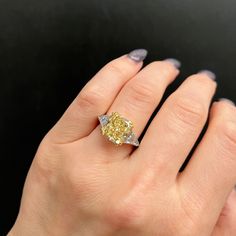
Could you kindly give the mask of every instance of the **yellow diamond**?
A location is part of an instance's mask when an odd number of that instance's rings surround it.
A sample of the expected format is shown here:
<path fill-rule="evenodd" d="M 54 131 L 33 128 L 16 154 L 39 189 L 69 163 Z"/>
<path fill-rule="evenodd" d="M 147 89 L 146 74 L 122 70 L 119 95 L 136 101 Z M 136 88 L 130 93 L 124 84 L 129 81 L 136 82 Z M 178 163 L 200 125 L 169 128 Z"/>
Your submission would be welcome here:
<path fill-rule="evenodd" d="M 109 140 L 118 145 L 121 145 L 125 140 L 127 136 L 128 135 L 132 132 L 133 124 L 132 122 L 121 117 L 118 112 L 113 112 L 111 116 L 110 116 L 107 124 L 101 128 L 102 132 L 102 134 L 106 136 Z"/>

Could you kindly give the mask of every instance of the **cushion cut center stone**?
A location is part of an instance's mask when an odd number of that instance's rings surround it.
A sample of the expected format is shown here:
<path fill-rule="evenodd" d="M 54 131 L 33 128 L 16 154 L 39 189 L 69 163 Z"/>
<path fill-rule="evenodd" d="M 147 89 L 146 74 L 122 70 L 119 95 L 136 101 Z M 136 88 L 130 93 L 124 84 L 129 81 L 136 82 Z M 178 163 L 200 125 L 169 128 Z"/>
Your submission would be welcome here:
<path fill-rule="evenodd" d="M 126 119 L 121 117 L 118 112 L 113 112 L 111 116 L 109 118 L 108 123 L 104 126 L 102 128 L 102 134 L 108 137 L 109 140 L 116 144 L 123 144 L 129 134 L 132 132 L 133 124 L 132 122 Z"/>

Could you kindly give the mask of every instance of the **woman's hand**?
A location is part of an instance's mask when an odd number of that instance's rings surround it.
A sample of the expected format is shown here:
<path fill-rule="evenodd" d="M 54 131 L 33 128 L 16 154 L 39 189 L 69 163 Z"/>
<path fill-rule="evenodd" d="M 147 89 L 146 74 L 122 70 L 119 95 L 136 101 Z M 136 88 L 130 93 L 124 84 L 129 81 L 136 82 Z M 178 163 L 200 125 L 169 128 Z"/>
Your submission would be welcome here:
<path fill-rule="evenodd" d="M 213 74 L 206 70 L 190 76 L 182 84 L 165 102 L 149 126 L 138 148 L 125 144 L 118 147 L 102 136 L 97 116 L 115 111 L 134 122 L 134 133 L 139 137 L 153 112 L 159 103 L 167 86 L 175 79 L 179 72 L 179 62 L 172 59 L 152 62 L 141 70 L 142 62 L 146 55 L 146 50 L 137 50 L 116 59 L 104 66 L 85 86 L 58 122 L 42 140 L 27 177 L 24 189 L 19 215 L 9 235 L 26 236 L 88 236 L 126 235 L 145 236 L 209 236 L 231 236 L 236 235 L 236 191 L 232 191 L 236 182 L 236 107 L 225 99 L 218 102 L 214 102 L 209 113 L 209 107 L 216 88 Z M 196 141 L 208 117 L 210 112 L 208 129 L 205 134 L 184 171 L 179 173 L 180 168 Z"/>

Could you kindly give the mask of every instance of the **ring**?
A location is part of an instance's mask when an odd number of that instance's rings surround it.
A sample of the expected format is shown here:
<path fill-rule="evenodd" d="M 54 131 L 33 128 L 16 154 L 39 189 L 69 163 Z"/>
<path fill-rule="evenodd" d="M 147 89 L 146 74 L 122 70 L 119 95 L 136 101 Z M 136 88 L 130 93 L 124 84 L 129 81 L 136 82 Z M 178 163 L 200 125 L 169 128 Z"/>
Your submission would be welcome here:
<path fill-rule="evenodd" d="M 123 143 L 130 144 L 135 146 L 139 146 L 139 142 L 136 136 L 132 130 L 133 126 L 133 122 L 123 117 L 117 112 L 112 112 L 111 116 L 107 115 L 102 115 L 98 116 L 98 119 L 101 125 L 101 131 L 103 136 L 104 136 L 110 141 L 117 145 L 122 145 Z"/>

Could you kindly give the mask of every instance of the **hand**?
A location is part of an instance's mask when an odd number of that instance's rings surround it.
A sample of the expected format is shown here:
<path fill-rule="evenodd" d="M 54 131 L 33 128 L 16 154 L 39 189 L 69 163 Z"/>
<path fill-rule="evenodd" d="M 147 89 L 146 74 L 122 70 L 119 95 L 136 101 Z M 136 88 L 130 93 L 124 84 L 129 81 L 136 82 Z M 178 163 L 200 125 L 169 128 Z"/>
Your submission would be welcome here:
<path fill-rule="evenodd" d="M 236 235 L 236 192 L 232 190 L 236 182 L 236 107 L 225 99 L 213 103 L 209 111 L 211 100 L 216 88 L 213 73 L 205 71 L 189 76 L 175 92 L 169 96 L 149 126 L 138 148 L 125 144 L 117 146 L 102 136 L 97 116 L 115 111 L 134 122 L 134 133 L 139 137 L 156 107 L 160 101 L 167 86 L 175 79 L 179 72 L 179 62 L 172 59 L 152 62 L 141 70 L 142 62 L 146 55 L 146 50 L 137 50 L 110 62 L 95 75 L 80 92 L 59 121 L 48 133 L 42 141 L 39 147 L 28 174 L 24 188 L 20 210 L 16 222 L 8 235 L 41 236 L 92 236 L 125 235 L 146 236 L 181 236 Z M 210 113 L 208 127 L 205 134 L 184 171 L 179 173 L 180 168 L 196 141 Z"/>

